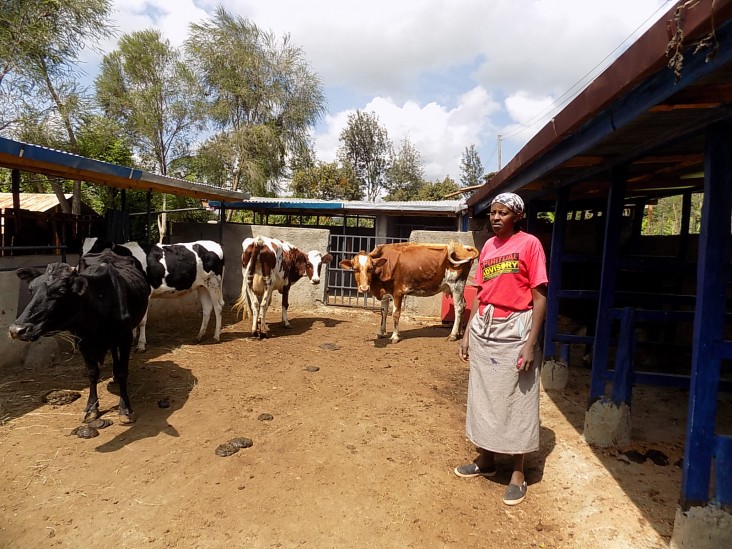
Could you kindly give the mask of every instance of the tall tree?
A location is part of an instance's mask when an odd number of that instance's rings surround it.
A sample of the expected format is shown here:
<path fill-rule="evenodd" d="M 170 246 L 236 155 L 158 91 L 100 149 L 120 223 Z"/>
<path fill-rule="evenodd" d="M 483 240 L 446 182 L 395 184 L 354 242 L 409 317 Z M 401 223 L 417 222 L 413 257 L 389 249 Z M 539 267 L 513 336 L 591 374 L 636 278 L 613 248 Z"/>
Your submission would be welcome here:
<path fill-rule="evenodd" d="M 330 163 L 321 163 L 295 171 L 291 184 L 291 189 L 295 197 L 312 198 L 331 200 L 337 199 L 346 200 L 360 200 L 362 196 L 358 183 L 349 167 L 339 166 L 336 162 Z"/>
<path fill-rule="evenodd" d="M 149 29 L 125 35 L 120 39 L 118 49 L 104 57 L 101 64 L 101 71 L 95 82 L 98 100 L 107 116 L 118 121 L 126 130 L 133 148 L 145 166 L 162 175 L 168 175 L 170 163 L 178 158 L 190 155 L 191 141 L 204 125 L 202 96 L 196 79 L 190 68 L 182 61 L 180 52 L 171 46 L 167 39 L 163 39 L 159 30 Z M 159 219 L 159 231 L 161 240 L 165 238 L 166 217 L 163 213 Z M 163 210 L 168 201 L 163 196 Z"/>
<path fill-rule="evenodd" d="M 472 144 L 465 149 L 462 155 L 460 168 L 461 172 L 460 179 L 462 186 L 466 187 L 478 185 L 484 183 L 484 171 L 481 160 L 474 144 Z"/>
<path fill-rule="evenodd" d="M 76 82 L 79 54 L 86 47 L 95 47 L 99 40 L 111 34 L 110 16 L 111 0 L 4 0 L 0 9 L 0 95 L 1 99 L 0 128 L 17 131 L 23 112 L 35 112 L 40 118 L 51 114 L 59 120 L 66 134 L 64 149 L 77 153 L 76 123 L 75 118 L 84 94 Z M 59 200 L 62 210 L 66 212 L 80 213 L 81 182 L 74 182 L 73 203 L 70 207 L 60 184 L 54 180 L 51 185 Z"/>
<path fill-rule="evenodd" d="M 231 15 L 220 6 L 211 20 L 191 25 L 186 47 L 189 62 L 200 76 L 210 101 L 209 112 L 217 131 L 216 144 L 227 151 L 227 167 L 231 189 L 247 189 L 254 194 L 267 195 L 278 191 L 280 178 L 286 175 L 288 155 L 293 155 L 308 145 L 309 131 L 324 113 L 324 96 L 319 78 L 309 67 L 302 49 L 293 45 L 288 34 L 280 40 L 247 19 Z"/>
<path fill-rule="evenodd" d="M 386 175 L 391 165 L 391 157 L 392 145 L 385 127 L 381 126 L 375 112 L 368 113 L 358 110 L 348 117 L 347 125 L 340 134 L 341 145 L 338 151 L 338 155 L 342 163 L 351 167 L 367 200 L 374 202 L 386 189 Z"/>
<path fill-rule="evenodd" d="M 403 201 L 414 200 L 420 187 L 423 183 L 424 171 L 421 154 L 408 138 L 404 138 L 398 151 L 391 154 L 391 164 L 386 172 L 388 193 L 384 200 L 391 201 Z"/>
<path fill-rule="evenodd" d="M 450 199 L 446 196 L 453 193 L 459 189 L 458 184 L 451 178 L 448 175 L 444 180 L 433 182 L 425 182 L 420 188 L 414 200 L 435 201 Z"/>

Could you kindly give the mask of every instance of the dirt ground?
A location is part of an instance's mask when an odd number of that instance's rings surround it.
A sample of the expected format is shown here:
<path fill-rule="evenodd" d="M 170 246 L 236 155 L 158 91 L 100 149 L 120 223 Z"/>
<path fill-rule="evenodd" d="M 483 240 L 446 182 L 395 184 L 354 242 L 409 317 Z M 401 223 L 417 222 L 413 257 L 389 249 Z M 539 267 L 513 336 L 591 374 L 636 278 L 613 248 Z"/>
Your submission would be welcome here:
<path fill-rule="evenodd" d="M 119 425 L 115 409 L 118 398 L 110 392 L 111 367 L 105 363 L 100 384 L 101 405 L 114 424 L 90 440 L 69 435 L 80 422 L 87 391 L 82 358 L 64 342 L 60 365 L 38 370 L 7 368 L 0 374 L 0 546 L 7 548 L 48 547 L 296 547 L 550 547 L 654 548 L 668 545 L 679 495 L 687 394 L 677 389 L 638 388 L 633 392 L 634 452 L 591 449 L 581 437 L 587 394 L 588 370 L 573 368 L 568 389 L 542 393 L 542 449 L 527 460 L 528 497 L 520 506 L 506 507 L 500 500 L 510 476 L 510 457 L 500 460 L 497 478 L 456 478 L 451 469 L 477 455 L 463 434 L 468 368 L 457 359 L 457 344 L 445 341 L 450 329 L 437 322 L 403 322 L 403 341 L 395 345 L 375 337 L 379 315 L 365 310 L 322 307 L 314 311 L 292 310 L 292 330 L 282 329 L 278 310 L 271 311 L 272 338 L 258 341 L 249 337 L 249 324 L 227 311 L 221 344 L 192 344 L 200 318 L 178 319 L 163 327 L 159 322 L 148 324 L 148 351 L 132 356 L 130 384 L 132 403 L 138 418 L 134 426 Z M 82 398 L 61 407 L 45 403 L 43 396 L 54 388 L 80 391 Z M 227 457 L 217 456 L 216 448 L 234 437 L 249 437 L 254 444 Z M 654 449 L 668 457 L 668 466 L 637 458 Z"/>

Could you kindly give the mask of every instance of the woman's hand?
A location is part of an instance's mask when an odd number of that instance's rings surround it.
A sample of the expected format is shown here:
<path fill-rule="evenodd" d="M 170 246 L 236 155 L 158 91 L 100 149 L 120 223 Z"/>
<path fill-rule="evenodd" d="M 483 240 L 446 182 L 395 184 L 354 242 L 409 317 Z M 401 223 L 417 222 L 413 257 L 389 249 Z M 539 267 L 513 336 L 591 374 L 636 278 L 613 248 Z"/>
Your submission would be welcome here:
<path fill-rule="evenodd" d="M 467 332 L 460 341 L 459 346 L 459 350 L 458 352 L 460 360 L 464 362 L 468 362 L 469 354 L 469 341 Z"/>
<path fill-rule="evenodd" d="M 517 358 L 516 365 L 517 371 L 528 371 L 531 367 L 534 360 L 534 351 L 533 346 L 524 346 L 521 351 Z"/>

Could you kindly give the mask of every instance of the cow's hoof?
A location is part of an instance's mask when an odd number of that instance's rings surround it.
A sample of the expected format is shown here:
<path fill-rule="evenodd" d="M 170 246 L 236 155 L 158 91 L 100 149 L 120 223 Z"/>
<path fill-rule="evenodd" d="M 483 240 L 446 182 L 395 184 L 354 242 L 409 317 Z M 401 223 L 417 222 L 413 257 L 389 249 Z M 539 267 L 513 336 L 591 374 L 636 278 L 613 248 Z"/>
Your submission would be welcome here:
<path fill-rule="evenodd" d="M 144 346 L 140 347 L 139 345 L 136 349 L 137 354 L 138 353 L 142 353 L 146 351 L 146 347 Z"/>
<path fill-rule="evenodd" d="M 214 343 L 220 343 L 220 337 L 214 337 L 213 339 Z"/>
<path fill-rule="evenodd" d="M 120 424 L 127 425 L 134 423 L 136 421 L 136 417 L 133 411 L 128 413 L 120 413 L 119 416 Z"/>
<path fill-rule="evenodd" d="M 448 336 L 447 341 L 453 342 L 454 341 L 458 341 L 459 338 L 457 336 L 450 334 L 452 335 Z"/>
<path fill-rule="evenodd" d="M 387 337 L 387 335 L 382 333 L 377 333 L 377 337 L 378 339 L 382 339 Z"/>
<path fill-rule="evenodd" d="M 97 409 L 91 409 L 93 410 L 86 411 L 83 420 L 84 423 L 88 423 L 95 420 L 100 417 L 99 410 Z"/>

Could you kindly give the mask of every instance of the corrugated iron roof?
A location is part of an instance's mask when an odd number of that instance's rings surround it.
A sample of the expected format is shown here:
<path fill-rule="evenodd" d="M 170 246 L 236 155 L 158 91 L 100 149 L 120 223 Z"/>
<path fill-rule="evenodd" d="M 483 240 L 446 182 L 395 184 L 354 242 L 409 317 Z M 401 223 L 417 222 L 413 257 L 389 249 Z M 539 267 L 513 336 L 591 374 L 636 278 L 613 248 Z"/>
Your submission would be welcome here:
<path fill-rule="evenodd" d="M 49 148 L 0 137 L 0 167 L 88 182 L 117 188 L 159 192 L 202 199 L 213 199 L 227 201 L 240 201 L 249 198 L 248 192 L 230 190 L 151 173 L 146 171 L 117 165 Z"/>
<path fill-rule="evenodd" d="M 308 212 L 314 215 L 334 214 L 339 215 L 354 214 L 371 214 L 394 212 L 409 212 L 414 214 L 433 215 L 443 215 L 458 214 L 467 210 L 466 203 L 462 200 L 426 201 L 382 202 L 325 200 L 318 199 L 292 198 L 252 197 L 250 200 L 225 204 L 226 209 L 266 210 L 270 213 L 291 213 Z M 209 201 L 209 206 L 217 208 L 222 204 L 218 201 Z"/>
<path fill-rule="evenodd" d="M 39 193 L 24 193 L 19 194 L 20 200 L 20 209 L 38 212 L 46 212 L 59 205 L 59 200 L 55 194 Z M 13 208 L 13 197 L 12 193 L 0 193 L 0 209 Z M 70 200 L 73 194 L 69 193 L 64 196 Z"/>

